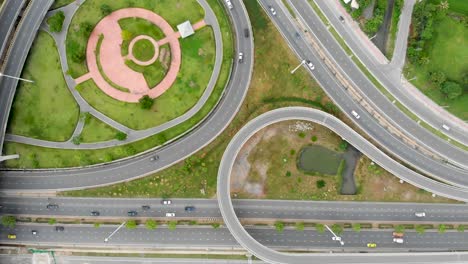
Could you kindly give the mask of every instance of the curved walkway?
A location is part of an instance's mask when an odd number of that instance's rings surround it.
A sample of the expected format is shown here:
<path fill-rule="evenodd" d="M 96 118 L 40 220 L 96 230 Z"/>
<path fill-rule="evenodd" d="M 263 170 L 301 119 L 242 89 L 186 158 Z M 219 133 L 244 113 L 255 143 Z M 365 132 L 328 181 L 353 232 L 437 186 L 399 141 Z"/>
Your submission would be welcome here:
<path fill-rule="evenodd" d="M 127 134 L 127 139 L 123 141 L 115 140 L 93 143 L 82 143 L 76 146 L 72 141 L 73 137 L 79 135 L 84 125 L 83 120 L 80 120 L 72 137 L 67 142 L 56 142 L 37 139 L 16 135 L 9 134 L 5 135 L 5 140 L 20 143 L 42 147 L 62 149 L 99 149 L 123 145 L 146 138 L 176 126 L 188 120 L 196 114 L 205 104 L 209 98 L 217 82 L 223 60 L 223 51 L 222 34 L 216 16 L 206 0 L 197 0 L 205 12 L 205 17 L 201 26 L 206 24 L 211 26 L 214 32 L 215 42 L 215 62 L 213 71 L 208 84 L 204 92 L 196 104 L 189 110 L 182 115 L 165 123 L 155 127 L 137 131 L 129 128 L 117 122 L 98 111 L 90 105 L 79 93 L 75 88 L 76 84 L 75 80 L 67 74 L 68 68 L 65 43 L 67 33 L 73 16 L 79 7 L 84 2 L 77 2 L 49 12 L 48 17 L 61 10 L 65 13 L 65 19 L 63 29 L 60 33 L 50 33 L 54 38 L 58 47 L 63 72 L 68 87 L 80 107 L 80 112 L 88 112 L 98 119 L 112 127 Z M 194 129 L 205 121 L 206 117 L 187 131 L 177 137 L 166 143 L 167 144 L 189 133 Z M 211 112 L 215 111 L 220 107 L 215 106 Z M 198 26 L 198 23 L 193 26 Z"/>
<path fill-rule="evenodd" d="M 157 60 L 159 53 L 159 46 L 156 40 L 155 40 L 151 37 L 147 35 L 140 35 L 132 39 L 128 47 L 128 54 L 126 58 L 131 60 L 135 63 L 142 66 L 148 66 L 152 64 Z M 148 40 L 153 45 L 154 51 L 153 57 L 151 59 L 144 61 L 140 60 L 135 57 L 133 53 L 134 45 L 141 40 Z"/>
<path fill-rule="evenodd" d="M 218 172 L 217 185 L 217 197 L 219 206 L 224 222 L 237 241 L 246 249 L 261 259 L 270 263 L 379 263 L 377 255 L 367 254 L 296 254 L 282 253 L 269 249 L 258 242 L 249 235 L 240 222 L 234 210 L 230 194 L 230 179 L 233 166 L 238 153 L 250 137 L 263 128 L 274 123 L 287 120 L 304 120 L 318 123 L 332 130 L 382 167 L 399 178 L 413 185 L 442 196 L 462 201 L 468 201 L 468 191 L 432 180 L 407 168 L 391 158 L 337 118 L 329 114 L 315 109 L 303 107 L 287 107 L 274 110 L 261 115 L 252 120 L 235 135 L 224 152 Z M 394 255 L 385 255 L 385 261 L 398 263 L 402 256 Z"/>

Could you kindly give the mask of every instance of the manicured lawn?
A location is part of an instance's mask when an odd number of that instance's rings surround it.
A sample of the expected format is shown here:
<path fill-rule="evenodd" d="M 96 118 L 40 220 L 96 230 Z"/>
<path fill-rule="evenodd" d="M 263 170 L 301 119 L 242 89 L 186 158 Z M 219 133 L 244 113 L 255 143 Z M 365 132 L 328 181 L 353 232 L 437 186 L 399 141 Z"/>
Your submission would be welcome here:
<path fill-rule="evenodd" d="M 231 66 L 231 60 L 233 52 L 233 41 L 227 16 L 217 0 L 208 0 L 218 18 L 222 32 L 223 42 L 223 62 L 220 74 L 214 90 L 207 102 L 198 113 L 185 122 L 158 134 L 134 143 L 119 147 L 97 150 L 61 150 L 44 148 L 14 143 L 5 143 L 4 152 L 10 154 L 20 154 L 20 158 L 3 162 L 6 167 L 26 168 L 44 168 L 67 167 L 73 167 L 100 163 L 126 157 L 162 144 L 168 140 L 177 136 L 183 133 L 201 121 L 210 111 L 215 105 L 222 93 L 226 84 Z M 168 175 L 179 180 L 179 175 Z M 190 180 L 191 176 L 186 178 Z"/>
<path fill-rule="evenodd" d="M 115 139 L 116 134 L 118 131 L 106 124 L 91 115 L 86 115 L 85 125 L 80 135 L 81 137 L 81 142 L 86 143 L 105 141 Z"/>
<path fill-rule="evenodd" d="M 151 37 L 157 41 L 164 38 L 165 36 L 161 29 L 156 26 L 150 22 L 144 19 L 138 18 L 128 18 L 119 20 L 119 24 L 122 30 L 128 31 L 131 35 L 132 38 L 128 40 L 124 40 L 122 44 L 122 55 L 128 55 L 128 47 L 131 39 L 140 35 L 146 35 Z"/>
<path fill-rule="evenodd" d="M 47 33 L 40 31 L 34 43 L 30 52 L 22 74 L 23 78 L 34 80 L 34 83 L 20 82 L 15 96 L 8 126 L 8 133 L 54 141 L 66 141 L 71 137 L 78 119 L 79 113 L 79 109 L 66 84 L 61 69 L 58 52 L 54 40 Z"/>
<path fill-rule="evenodd" d="M 429 80 L 429 73 L 433 71 L 443 71 L 449 80 L 453 80 L 462 83 L 462 77 L 468 66 L 468 48 L 468 29 L 460 22 L 456 21 L 449 16 L 434 25 L 434 37 L 427 45 L 425 49 L 431 62 L 428 65 L 418 66 L 407 63 L 407 77 L 410 79 L 417 77 L 412 82 L 425 94 L 441 106 L 448 106 L 447 110 L 460 118 L 464 120 L 468 120 L 468 91 L 465 90 L 464 94 L 458 98 L 453 100 L 446 99 L 440 91 Z"/>
<path fill-rule="evenodd" d="M 196 104 L 206 87 L 211 76 L 214 63 L 215 53 L 214 36 L 210 27 L 206 27 L 196 32 L 192 37 L 181 40 L 182 58 L 182 65 L 178 76 L 173 86 L 162 95 L 156 99 L 153 107 L 149 110 L 141 109 L 140 105 L 135 103 L 127 103 L 115 100 L 105 94 L 90 80 L 79 85 L 76 88 L 80 93 L 93 107 L 115 120 L 133 129 L 143 129 L 153 127 L 166 122 L 183 114 Z"/>
<path fill-rule="evenodd" d="M 297 165 L 299 169 L 307 173 L 315 173 L 333 175 L 337 173 L 340 163 L 342 159 L 341 154 L 320 146 L 313 145 L 311 146 L 307 146 L 302 149 L 301 150 L 298 158 Z"/>
<path fill-rule="evenodd" d="M 106 187 L 81 191 L 67 192 L 63 195 L 81 196 L 124 197 L 140 196 L 145 197 L 159 197 L 163 196 L 178 197 L 196 197 L 209 198 L 216 194 L 216 180 L 218 167 L 225 148 L 236 132 L 249 120 L 266 111 L 283 106 L 292 105 L 307 105 L 298 103 L 290 103 L 285 98 L 289 96 L 313 100 L 318 97 L 325 101 L 324 94 L 320 87 L 314 82 L 306 69 L 300 69 L 290 78 L 281 78 L 285 74 L 289 74 L 289 71 L 297 65 L 298 61 L 275 28 L 269 21 L 256 1 L 245 1 L 254 29 L 255 41 L 255 60 L 254 71 L 250 87 L 240 111 L 225 131 L 206 147 L 188 159 L 160 172 L 142 179 L 123 184 L 119 184 Z M 208 0 L 216 12 L 220 12 L 220 6 L 214 5 L 218 0 Z M 163 180 L 169 183 L 165 189 L 154 185 Z M 264 99 L 275 98 L 280 99 L 273 103 L 264 103 Z M 153 182 L 152 188 L 148 188 L 149 183 Z M 311 178 L 316 176 L 307 176 Z M 324 177 L 328 179 L 333 177 Z"/>
<path fill-rule="evenodd" d="M 133 51 L 132 51 L 135 58 L 141 61 L 147 61 L 151 59 L 154 55 L 155 53 L 155 49 L 153 45 L 150 41 L 146 39 L 142 39 L 142 40 L 137 41 L 133 47 Z"/>
<path fill-rule="evenodd" d="M 88 36 L 81 33 L 80 28 L 84 24 L 89 24 L 94 27 L 105 15 L 101 11 L 101 5 L 107 5 L 113 10 L 117 10 L 122 8 L 129 7 L 129 2 L 133 3 L 132 7 L 138 7 L 150 10 L 165 18 L 175 31 L 177 25 L 187 20 L 194 22 L 201 20 L 204 16 L 204 11 L 199 5 L 196 0 L 184 0 L 162 1 L 139 1 L 117 0 L 87 0 L 79 9 L 72 20 L 67 38 L 67 47 L 76 42 L 80 54 L 85 54 L 86 47 Z M 88 71 L 85 61 L 81 62 L 75 62 L 71 60 L 71 55 L 69 49 L 67 49 L 67 54 L 70 71 L 70 74 L 74 79 L 84 74 Z"/>

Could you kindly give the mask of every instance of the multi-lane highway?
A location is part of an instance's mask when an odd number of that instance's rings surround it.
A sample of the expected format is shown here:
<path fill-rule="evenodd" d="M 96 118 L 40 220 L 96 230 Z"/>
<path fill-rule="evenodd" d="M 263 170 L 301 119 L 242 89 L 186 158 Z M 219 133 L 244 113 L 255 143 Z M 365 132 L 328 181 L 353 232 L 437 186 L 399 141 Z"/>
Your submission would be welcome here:
<path fill-rule="evenodd" d="M 216 229 L 210 226 L 177 226 L 175 230 L 171 230 L 164 226 L 160 226 L 154 230 L 149 230 L 142 226 L 133 230 L 122 228 L 111 237 L 107 243 L 103 241 L 116 229 L 117 225 L 101 225 L 98 229 L 91 225 L 57 224 L 52 226 L 47 224 L 19 224 L 16 228 L 10 229 L 0 228 L 0 243 L 12 245 L 19 244 L 32 246 L 51 247 L 74 247 L 144 249 L 189 249 L 193 250 L 200 249 L 234 250 L 242 249 L 228 229 L 223 227 Z M 343 247 L 338 242 L 331 239 L 332 234 L 328 232 L 319 233 L 313 229 L 306 229 L 298 232 L 294 227 L 286 228 L 280 233 L 271 227 L 258 227 L 246 227 L 248 234 L 264 245 L 277 250 L 341 250 L 354 251 L 367 249 L 367 243 L 377 243 L 377 248 L 370 251 L 428 251 L 467 250 L 468 233 L 453 231 L 440 234 L 436 231 L 428 232 L 421 235 L 413 231 L 405 233 L 405 242 L 401 244 L 393 243 L 392 230 L 363 230 L 359 232 L 345 231 L 340 235 L 345 243 Z M 56 231 L 55 226 L 64 226 L 64 231 Z M 8 239 L 7 234 L 16 234 L 16 239 Z M 38 231 L 36 235 L 32 234 L 32 230 Z"/>
<path fill-rule="evenodd" d="M 295 220 L 341 222 L 352 221 L 371 222 L 387 222 L 391 223 L 400 222 L 457 223 L 468 223 L 468 206 L 464 204 L 437 204 L 415 203 L 388 203 L 366 202 L 300 201 L 270 200 L 250 200 L 233 200 L 233 204 L 236 215 L 240 218 L 267 220 L 274 219 Z M 0 197 L 1 204 L 0 213 L 34 217 L 85 218 L 98 220 L 103 219 L 122 219 L 127 218 L 127 212 L 134 210 L 138 212 L 137 219 L 144 218 L 165 218 L 165 212 L 174 212 L 177 219 L 221 219 L 221 213 L 219 209 L 217 200 L 211 199 L 172 199 L 170 205 L 161 204 L 162 199 L 120 198 L 104 198 L 54 197 L 49 198 L 43 197 Z M 415 212 L 425 212 L 426 216 L 422 218 L 415 217 Z M 47 209 L 47 204 L 58 204 L 58 209 Z M 191 212 L 185 212 L 185 206 L 194 206 L 195 210 Z M 91 211 L 99 211 L 99 217 L 91 216 Z M 143 204 L 151 207 L 146 210 L 142 209 Z"/>
<path fill-rule="evenodd" d="M 0 14 L 0 58 L 4 51 L 8 44 L 8 40 L 11 36 L 12 30 L 24 5 L 26 2 L 26 0 L 14 0 L 6 1 L 2 7 Z"/>

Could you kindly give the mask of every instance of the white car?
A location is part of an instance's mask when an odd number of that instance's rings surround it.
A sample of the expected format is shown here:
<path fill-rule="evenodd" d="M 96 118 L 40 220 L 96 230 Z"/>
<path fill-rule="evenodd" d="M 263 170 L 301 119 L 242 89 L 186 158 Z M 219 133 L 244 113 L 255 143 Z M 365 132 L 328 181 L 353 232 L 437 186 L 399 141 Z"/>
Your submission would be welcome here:
<path fill-rule="evenodd" d="M 425 215 L 426 217 L 425 212 L 416 212 L 415 215 L 417 217 L 425 217 Z"/>
<path fill-rule="evenodd" d="M 312 63 L 311 61 L 307 61 L 307 66 L 308 66 L 310 70 L 314 70 L 315 68 L 315 67 Z"/>
<path fill-rule="evenodd" d="M 175 217 L 175 213 L 173 212 L 168 212 L 164 215 L 167 217 Z"/>
<path fill-rule="evenodd" d="M 450 131 L 450 127 L 445 124 L 442 125 L 442 126 L 446 131 Z"/>
<path fill-rule="evenodd" d="M 170 200 L 162 200 L 162 204 L 165 205 L 169 205 L 173 202 Z"/>
<path fill-rule="evenodd" d="M 233 9 L 233 6 L 230 0 L 225 0 L 226 4 L 227 5 L 229 9 Z"/>
<path fill-rule="evenodd" d="M 243 61 L 243 53 L 242 52 L 238 54 L 238 60 L 241 64 Z"/>
<path fill-rule="evenodd" d="M 356 111 L 352 110 L 351 113 L 356 119 L 360 119 L 360 116 Z"/>
<path fill-rule="evenodd" d="M 395 243 L 402 244 L 404 242 L 403 238 L 393 238 L 393 242 Z"/>
<path fill-rule="evenodd" d="M 276 12 L 274 8 L 271 6 L 269 8 L 273 16 L 276 16 Z"/>

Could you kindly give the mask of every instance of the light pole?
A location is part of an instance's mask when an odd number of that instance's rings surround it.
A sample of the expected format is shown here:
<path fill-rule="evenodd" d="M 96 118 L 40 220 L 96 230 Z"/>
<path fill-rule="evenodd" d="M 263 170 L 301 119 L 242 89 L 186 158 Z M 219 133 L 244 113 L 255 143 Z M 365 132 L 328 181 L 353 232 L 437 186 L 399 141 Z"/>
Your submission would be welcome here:
<path fill-rule="evenodd" d="M 328 226 L 329 225 L 325 225 L 325 226 L 329 231 L 330 232 L 333 234 L 332 240 L 337 241 L 339 241 L 342 247 L 344 245 L 344 241 L 342 241 L 342 238 L 336 235 Z"/>
<path fill-rule="evenodd" d="M 117 228 L 117 229 L 112 232 L 109 236 L 104 239 L 104 242 L 108 242 L 111 237 L 120 229 L 126 224 L 126 221 L 124 222 L 118 227 Z"/>
<path fill-rule="evenodd" d="M 34 81 L 26 79 L 13 76 L 4 74 L 0 72 L 0 77 L 4 77 L 3 76 L 5 77 L 14 79 L 23 81 L 33 83 Z"/>
<path fill-rule="evenodd" d="M 300 64 L 291 71 L 291 74 L 294 74 L 295 71 L 301 67 L 299 66 L 301 66 L 307 61 L 303 60 L 302 60 Z"/>

